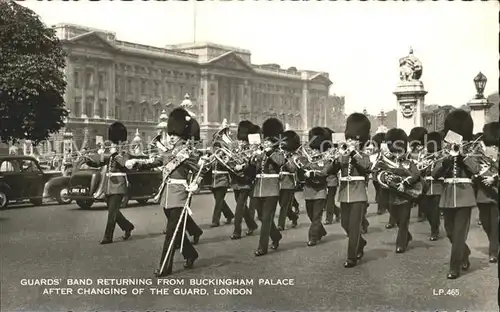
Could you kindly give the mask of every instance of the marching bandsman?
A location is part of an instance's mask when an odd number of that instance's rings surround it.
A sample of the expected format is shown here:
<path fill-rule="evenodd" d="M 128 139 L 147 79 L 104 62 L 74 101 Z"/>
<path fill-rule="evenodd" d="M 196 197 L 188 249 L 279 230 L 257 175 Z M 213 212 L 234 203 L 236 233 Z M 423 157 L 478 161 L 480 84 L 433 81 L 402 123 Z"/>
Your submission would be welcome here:
<path fill-rule="evenodd" d="M 95 155 L 95 159 L 85 155 L 86 163 L 95 167 L 100 167 L 108 165 L 106 176 L 106 188 L 105 192 L 108 209 L 108 217 L 103 240 L 99 243 L 104 244 L 108 244 L 113 242 L 114 229 L 116 224 L 125 232 L 123 239 L 126 240 L 130 238 L 132 230 L 134 230 L 134 226 L 120 211 L 120 206 L 124 197 L 128 191 L 127 173 L 129 170 L 125 167 L 125 163 L 128 158 L 127 152 L 121 149 L 121 145 L 127 141 L 127 129 L 121 122 L 114 122 L 108 129 L 108 138 L 113 144 L 110 150 L 111 155 Z"/>
<path fill-rule="evenodd" d="M 172 273 L 173 259 L 176 247 L 180 246 L 181 238 L 184 234 L 181 222 L 175 238 L 174 233 L 183 211 L 189 193 L 196 191 L 201 180 L 199 179 L 190 183 L 187 180 L 191 172 L 198 172 L 200 169 L 198 165 L 199 157 L 190 152 L 191 149 L 187 147 L 187 141 L 191 135 L 190 122 L 191 118 L 188 112 L 181 108 L 176 108 L 170 114 L 168 120 L 167 127 L 170 143 L 174 148 L 152 162 L 144 163 L 137 162 L 133 167 L 147 169 L 163 166 L 169 171 L 165 173 L 167 177 L 165 182 L 160 189 L 161 195 L 160 203 L 164 210 L 165 215 L 167 219 L 167 229 L 160 261 L 160 269 L 155 272 L 156 277 L 162 277 Z M 185 237 L 182 251 L 186 262 L 184 268 L 192 268 L 195 260 L 198 258 L 198 253 L 189 240 Z M 167 253 L 172 240 L 174 240 L 174 247 L 168 256 Z"/>
<path fill-rule="evenodd" d="M 425 152 L 425 138 L 427 134 L 427 130 L 423 127 L 414 127 L 410 132 L 408 137 L 410 150 L 408 154 L 408 159 L 412 160 L 414 163 L 418 163 L 421 158 Z M 418 205 L 418 217 L 417 222 L 421 222 L 425 220 L 426 216 L 422 205 Z"/>
<path fill-rule="evenodd" d="M 477 148 L 479 149 L 483 149 L 484 148 L 484 144 L 482 140 L 483 134 L 484 133 L 480 132 L 473 135 L 473 142 L 477 142 L 482 144 L 477 144 Z M 477 198 L 477 191 L 478 181 L 477 178 L 473 184 L 473 185 L 476 196 Z M 482 226 L 481 220 L 480 219 L 478 215 L 477 220 L 477 224 L 478 226 Z"/>
<path fill-rule="evenodd" d="M 432 175 L 434 179 L 444 178 L 444 186 L 439 205 L 443 209 L 444 217 L 444 225 L 448 238 L 452 245 L 451 249 L 450 266 L 447 276 L 448 279 L 455 279 L 459 277 L 461 270 L 468 270 L 470 266 L 469 256 L 470 250 L 466 243 L 469 229 L 472 208 L 476 206 L 476 202 L 471 178 L 475 175 L 479 173 L 479 165 L 476 157 L 466 157 L 465 153 L 460 151 L 460 146 L 454 145 L 449 147 L 449 156 L 443 160 L 436 163 Z M 463 141 L 468 142 L 472 140 L 473 134 L 473 121 L 469 113 L 463 110 L 458 109 L 453 111 L 446 117 L 444 129 L 446 133 L 452 131 L 462 136 Z"/>
<path fill-rule="evenodd" d="M 388 131 L 386 135 L 386 141 L 388 152 L 384 159 L 379 162 L 374 166 L 373 175 L 377 176 L 382 168 L 379 165 L 384 161 L 391 163 L 391 168 L 396 170 L 401 169 L 406 170 L 410 175 L 405 178 L 399 185 L 397 190 L 392 189 L 388 189 L 389 194 L 388 199 L 390 207 L 389 211 L 393 216 L 396 221 L 398 228 L 398 232 L 396 242 L 396 253 L 403 253 L 407 250 L 409 242 L 413 239 L 409 231 L 409 224 L 411 212 L 414 203 L 401 195 L 405 188 L 410 187 L 420 179 L 420 174 L 414 162 L 408 159 L 407 153 L 408 149 L 408 137 L 403 129 L 393 128 Z M 390 184 L 392 180 L 380 182 L 383 184 Z"/>
<path fill-rule="evenodd" d="M 426 216 L 431 228 L 431 233 L 429 239 L 431 241 L 435 241 L 439 239 L 440 218 L 439 203 L 443 188 L 443 177 L 436 180 L 432 177 L 432 172 L 436 164 L 436 160 L 442 149 L 442 138 L 440 132 L 432 132 L 427 135 L 426 150 L 426 157 L 431 164 L 424 164 L 426 167 L 421 170 L 422 176 L 427 182 L 427 192 L 423 195 L 421 200 L 419 203 L 419 210 Z"/>
<path fill-rule="evenodd" d="M 261 256 L 267 254 L 269 239 L 271 236 L 271 249 L 277 249 L 282 236 L 275 225 L 274 218 L 279 196 L 279 175 L 280 169 L 285 163 L 285 158 L 283 153 L 278 146 L 280 138 L 284 131 L 283 123 L 275 118 L 269 118 L 262 124 L 263 144 L 263 150 L 261 150 L 252 158 L 251 163 L 256 166 L 257 173 L 253 191 L 253 203 L 260 217 L 262 223 L 258 248 L 255 252 L 255 256 Z"/>
<path fill-rule="evenodd" d="M 326 204 L 327 192 L 327 176 L 333 172 L 333 161 L 329 159 L 324 159 L 320 153 L 323 148 L 331 141 L 331 135 L 328 139 L 329 132 L 321 127 L 314 127 L 309 132 L 309 146 L 313 152 L 319 154 L 319 159 L 313 159 L 305 163 L 301 169 L 304 175 L 305 179 L 303 194 L 305 201 L 307 214 L 311 222 L 308 235 L 308 246 L 315 246 L 327 233 L 322 223 L 322 215 Z"/>
<path fill-rule="evenodd" d="M 336 222 L 340 222 L 340 208 L 336 204 L 335 200 L 335 196 L 337 191 L 338 183 L 338 179 L 336 174 L 332 174 L 330 173 L 327 177 L 327 188 L 326 209 L 326 213 L 325 224 L 331 224 L 335 221 Z M 324 128 L 327 133 L 328 141 L 332 141 L 332 134 L 335 132 L 329 128 L 326 127 Z M 334 149 L 334 146 L 329 147 Z"/>
<path fill-rule="evenodd" d="M 476 179 L 477 186 L 476 191 L 476 198 L 481 224 L 489 240 L 489 263 L 498 263 L 499 237 L 499 231 L 498 222 L 499 218 L 498 203 L 498 152 L 500 133 L 500 122 L 492 122 L 487 124 L 483 128 L 483 135 L 484 151 L 482 156 L 482 168 Z"/>
<path fill-rule="evenodd" d="M 375 197 L 377 204 L 377 214 L 381 215 L 388 210 L 388 194 L 386 189 L 382 188 L 376 179 L 372 179 L 372 183 L 374 187 L 376 193 Z M 386 133 L 382 132 L 379 132 L 372 137 L 373 153 L 370 157 L 370 162 L 374 165 L 382 155 L 382 145 L 385 144 L 385 139 Z M 386 224 L 386 228 L 391 228 L 395 226 L 395 221 L 390 218 L 389 222 L 390 223 Z"/>
<path fill-rule="evenodd" d="M 346 122 L 345 135 L 347 148 L 344 152 L 335 162 L 334 167 L 334 171 L 340 171 L 339 199 L 341 211 L 341 225 L 348 235 L 348 242 L 347 259 L 343 265 L 347 268 L 354 267 L 364 254 L 364 249 L 366 242 L 361 235 L 365 209 L 366 209 L 368 200 L 367 196 L 366 177 L 370 168 L 369 156 L 362 152 L 361 150 L 364 145 L 370 138 L 370 122 L 364 114 L 354 113 L 347 118 Z"/>
<path fill-rule="evenodd" d="M 213 194 L 215 200 L 215 204 L 213 212 L 212 222 L 211 227 L 216 227 L 220 226 L 221 213 L 223 213 L 226 220 L 226 224 L 230 224 L 234 217 L 233 213 L 226 203 L 225 198 L 227 190 L 230 185 L 230 178 L 228 170 L 222 164 L 215 160 L 212 165 L 211 172 L 212 181 L 211 182 L 211 190 Z M 218 147 L 221 142 L 214 142 L 214 147 Z M 229 127 L 226 127 L 221 130 L 224 131 L 229 132 Z"/>
<path fill-rule="evenodd" d="M 248 229 L 246 235 L 252 235 L 254 231 L 258 228 L 254 215 L 248 207 L 247 202 L 252 190 L 253 181 L 256 174 L 255 166 L 248 163 L 249 164 L 234 169 L 240 172 L 245 172 L 245 176 L 239 176 L 235 174 L 231 173 L 231 179 L 234 196 L 236 202 L 234 226 L 234 230 L 231 239 L 240 239 L 242 230 L 241 226 L 243 218 L 244 219 Z M 248 141 L 248 134 L 258 133 L 258 132 L 254 124 L 248 120 L 244 120 L 239 123 L 237 131 L 237 138 L 240 151 L 248 151 L 250 147 Z"/>
<path fill-rule="evenodd" d="M 285 227 L 286 216 L 292 221 L 292 227 L 296 228 L 299 214 L 292 210 L 292 207 L 295 191 L 297 187 L 296 174 L 296 169 L 293 163 L 292 157 L 301 144 L 299 135 L 295 131 L 289 130 L 283 133 L 284 144 L 282 148 L 283 148 L 286 154 L 286 161 L 285 165 L 281 167 L 280 176 L 280 195 L 279 197 L 280 211 L 278 219 L 278 230 L 283 231 Z"/>

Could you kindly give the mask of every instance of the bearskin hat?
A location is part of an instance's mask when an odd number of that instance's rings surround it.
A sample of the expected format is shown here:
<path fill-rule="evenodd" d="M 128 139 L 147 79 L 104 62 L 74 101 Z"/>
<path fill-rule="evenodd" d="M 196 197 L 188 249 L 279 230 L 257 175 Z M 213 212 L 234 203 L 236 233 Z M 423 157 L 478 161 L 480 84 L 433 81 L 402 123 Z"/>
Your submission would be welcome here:
<path fill-rule="evenodd" d="M 500 134 L 500 123 L 497 121 L 493 122 L 491 122 L 484 125 L 483 130 L 483 141 L 486 147 L 487 146 L 499 146 Z"/>
<path fill-rule="evenodd" d="M 439 152 L 442 148 L 443 135 L 439 132 L 431 132 L 427 134 L 426 142 L 426 146 L 427 152 L 432 153 Z"/>
<path fill-rule="evenodd" d="M 186 139 L 191 139 L 196 141 L 200 141 L 201 140 L 200 131 L 200 127 L 198 122 L 193 118 L 191 118 L 188 123 L 188 129 Z"/>
<path fill-rule="evenodd" d="M 283 132 L 283 136 L 285 143 L 283 149 L 290 152 L 294 152 L 296 150 L 301 146 L 300 136 L 294 131 L 290 130 Z"/>
<path fill-rule="evenodd" d="M 181 108 L 175 108 L 169 115 L 167 123 L 167 133 L 170 135 L 176 135 L 185 138 L 189 136 L 189 128 L 191 117 L 189 113 L 185 109 Z"/>
<path fill-rule="evenodd" d="M 251 134 L 255 134 L 259 133 L 260 135 L 261 131 L 261 127 L 257 125 L 254 124 L 252 127 L 250 132 L 248 133 Z"/>
<path fill-rule="evenodd" d="M 251 132 L 255 126 L 253 123 L 247 120 L 244 120 L 239 122 L 237 132 L 237 139 L 243 141 L 248 141 L 248 134 L 253 133 Z"/>
<path fill-rule="evenodd" d="M 407 150 L 408 141 L 408 137 L 404 130 L 403 130 L 399 128 L 394 128 L 387 131 L 385 139 L 386 139 L 386 143 L 388 147 L 391 152 L 406 152 Z"/>
<path fill-rule="evenodd" d="M 275 118 L 270 118 L 266 120 L 265 120 L 262 126 L 262 131 L 264 139 L 269 138 L 273 138 L 277 139 L 283 134 L 284 130 L 284 129 L 283 125 L 281 121 Z"/>
<path fill-rule="evenodd" d="M 362 145 L 369 140 L 370 136 L 370 132 L 371 124 L 368 118 L 364 114 L 358 113 L 353 113 L 348 117 L 346 121 L 345 136 L 346 139 L 359 140 Z"/>
<path fill-rule="evenodd" d="M 114 144 L 118 144 L 121 142 L 126 142 L 127 140 L 127 130 L 125 126 L 121 123 L 119 122 L 115 122 L 109 126 L 108 131 L 108 140 L 114 143 Z"/>
<path fill-rule="evenodd" d="M 419 145 L 424 146 L 425 144 L 425 136 L 427 135 L 428 131 L 423 127 L 415 127 L 409 132 L 411 133 L 407 136 L 410 142 L 410 146 L 412 149 Z"/>
<path fill-rule="evenodd" d="M 323 147 L 324 148 L 326 147 L 322 145 L 326 138 L 327 140 L 328 132 L 325 128 L 321 127 L 314 127 L 308 132 L 309 138 L 309 145 L 312 149 L 319 150 Z"/>
<path fill-rule="evenodd" d="M 325 132 L 326 136 L 324 139 L 324 148 L 325 150 L 330 148 L 333 146 L 332 141 L 332 136 L 335 132 L 331 129 L 327 127 L 324 127 Z"/>
<path fill-rule="evenodd" d="M 376 147 L 380 148 L 381 144 L 385 142 L 386 134 L 386 133 L 381 132 L 376 134 L 372 137 L 372 141 L 375 146 L 376 144 Z"/>
<path fill-rule="evenodd" d="M 450 130 L 462 136 L 463 141 L 471 141 L 473 136 L 473 121 L 471 116 L 468 112 L 461 109 L 458 109 L 453 111 L 448 114 L 445 120 L 444 128 L 445 134 Z"/>

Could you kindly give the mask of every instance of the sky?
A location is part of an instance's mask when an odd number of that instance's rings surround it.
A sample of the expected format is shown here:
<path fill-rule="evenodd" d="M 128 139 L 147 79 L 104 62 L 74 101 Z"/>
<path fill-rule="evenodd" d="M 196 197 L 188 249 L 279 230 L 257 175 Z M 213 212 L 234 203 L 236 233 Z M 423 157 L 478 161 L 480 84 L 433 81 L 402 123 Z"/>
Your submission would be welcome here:
<path fill-rule="evenodd" d="M 128 2 L 106 1 L 97 2 L 79 1 L 39 1 L 29 0 L 20 3 L 35 11 L 47 25 L 62 23 L 72 23 L 116 32 L 117 39 L 161 47 L 168 45 L 189 42 L 212 42 L 251 50 L 253 64 L 278 63 L 284 68 L 293 66 L 304 69 L 328 72 L 333 83 L 329 93 L 346 96 L 346 113 L 367 109 L 369 113 L 376 114 L 382 109 L 387 111 L 396 108 L 396 98 L 393 93 L 399 80 L 399 58 L 406 56 L 411 46 L 423 65 L 422 81 L 428 93 L 425 99 L 426 104 L 462 106 L 475 95 L 473 79 L 480 70 L 488 79 L 485 95 L 498 91 L 498 42 L 498 1 L 447 2 L 443 1 L 405 2 L 313 1 L 309 2 L 271 1 L 233 1 L 177 2 L 140 1 Z"/>

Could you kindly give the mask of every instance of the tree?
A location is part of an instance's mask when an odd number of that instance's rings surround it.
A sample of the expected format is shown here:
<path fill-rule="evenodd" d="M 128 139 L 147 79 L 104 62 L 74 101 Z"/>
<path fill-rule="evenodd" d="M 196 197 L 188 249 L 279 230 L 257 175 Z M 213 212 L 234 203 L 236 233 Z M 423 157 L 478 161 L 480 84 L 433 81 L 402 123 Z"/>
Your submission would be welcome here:
<path fill-rule="evenodd" d="M 31 10 L 12 1 L 0 0 L 0 137 L 3 142 L 16 141 L 20 139 L 30 139 L 36 144 L 48 138 L 51 133 L 55 133 L 64 126 L 64 118 L 68 116 L 63 97 L 66 86 L 63 70 L 65 66 L 65 53 L 57 37 L 54 29 L 46 27 L 37 15 Z"/>

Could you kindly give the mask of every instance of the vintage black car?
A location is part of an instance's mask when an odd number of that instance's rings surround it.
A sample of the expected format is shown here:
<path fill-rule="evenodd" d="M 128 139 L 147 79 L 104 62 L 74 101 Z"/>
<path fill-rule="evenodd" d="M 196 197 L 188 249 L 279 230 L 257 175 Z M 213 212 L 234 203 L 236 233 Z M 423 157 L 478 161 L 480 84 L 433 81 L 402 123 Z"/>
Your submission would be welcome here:
<path fill-rule="evenodd" d="M 44 196 L 44 188 L 47 182 L 54 178 L 62 175 L 61 171 L 44 172 L 35 158 L 28 156 L 0 156 L 0 209 L 5 208 L 12 202 L 19 202 L 28 200 L 33 204 L 37 206 L 42 204 Z"/>
<path fill-rule="evenodd" d="M 70 177 L 62 178 L 60 183 L 66 183 L 68 191 L 68 200 L 75 200 L 78 206 L 83 209 L 88 209 L 97 201 L 105 201 L 104 182 L 105 174 L 107 170 L 106 166 L 99 168 L 90 167 L 84 163 L 80 163 L 76 161 L 73 167 L 73 171 Z M 128 192 L 122 203 L 122 207 L 126 206 L 130 200 L 135 200 L 141 204 L 145 204 L 150 199 L 156 195 L 162 182 L 162 172 L 159 170 L 143 170 L 139 171 L 130 171 L 127 175 L 127 179 L 129 183 Z"/>

